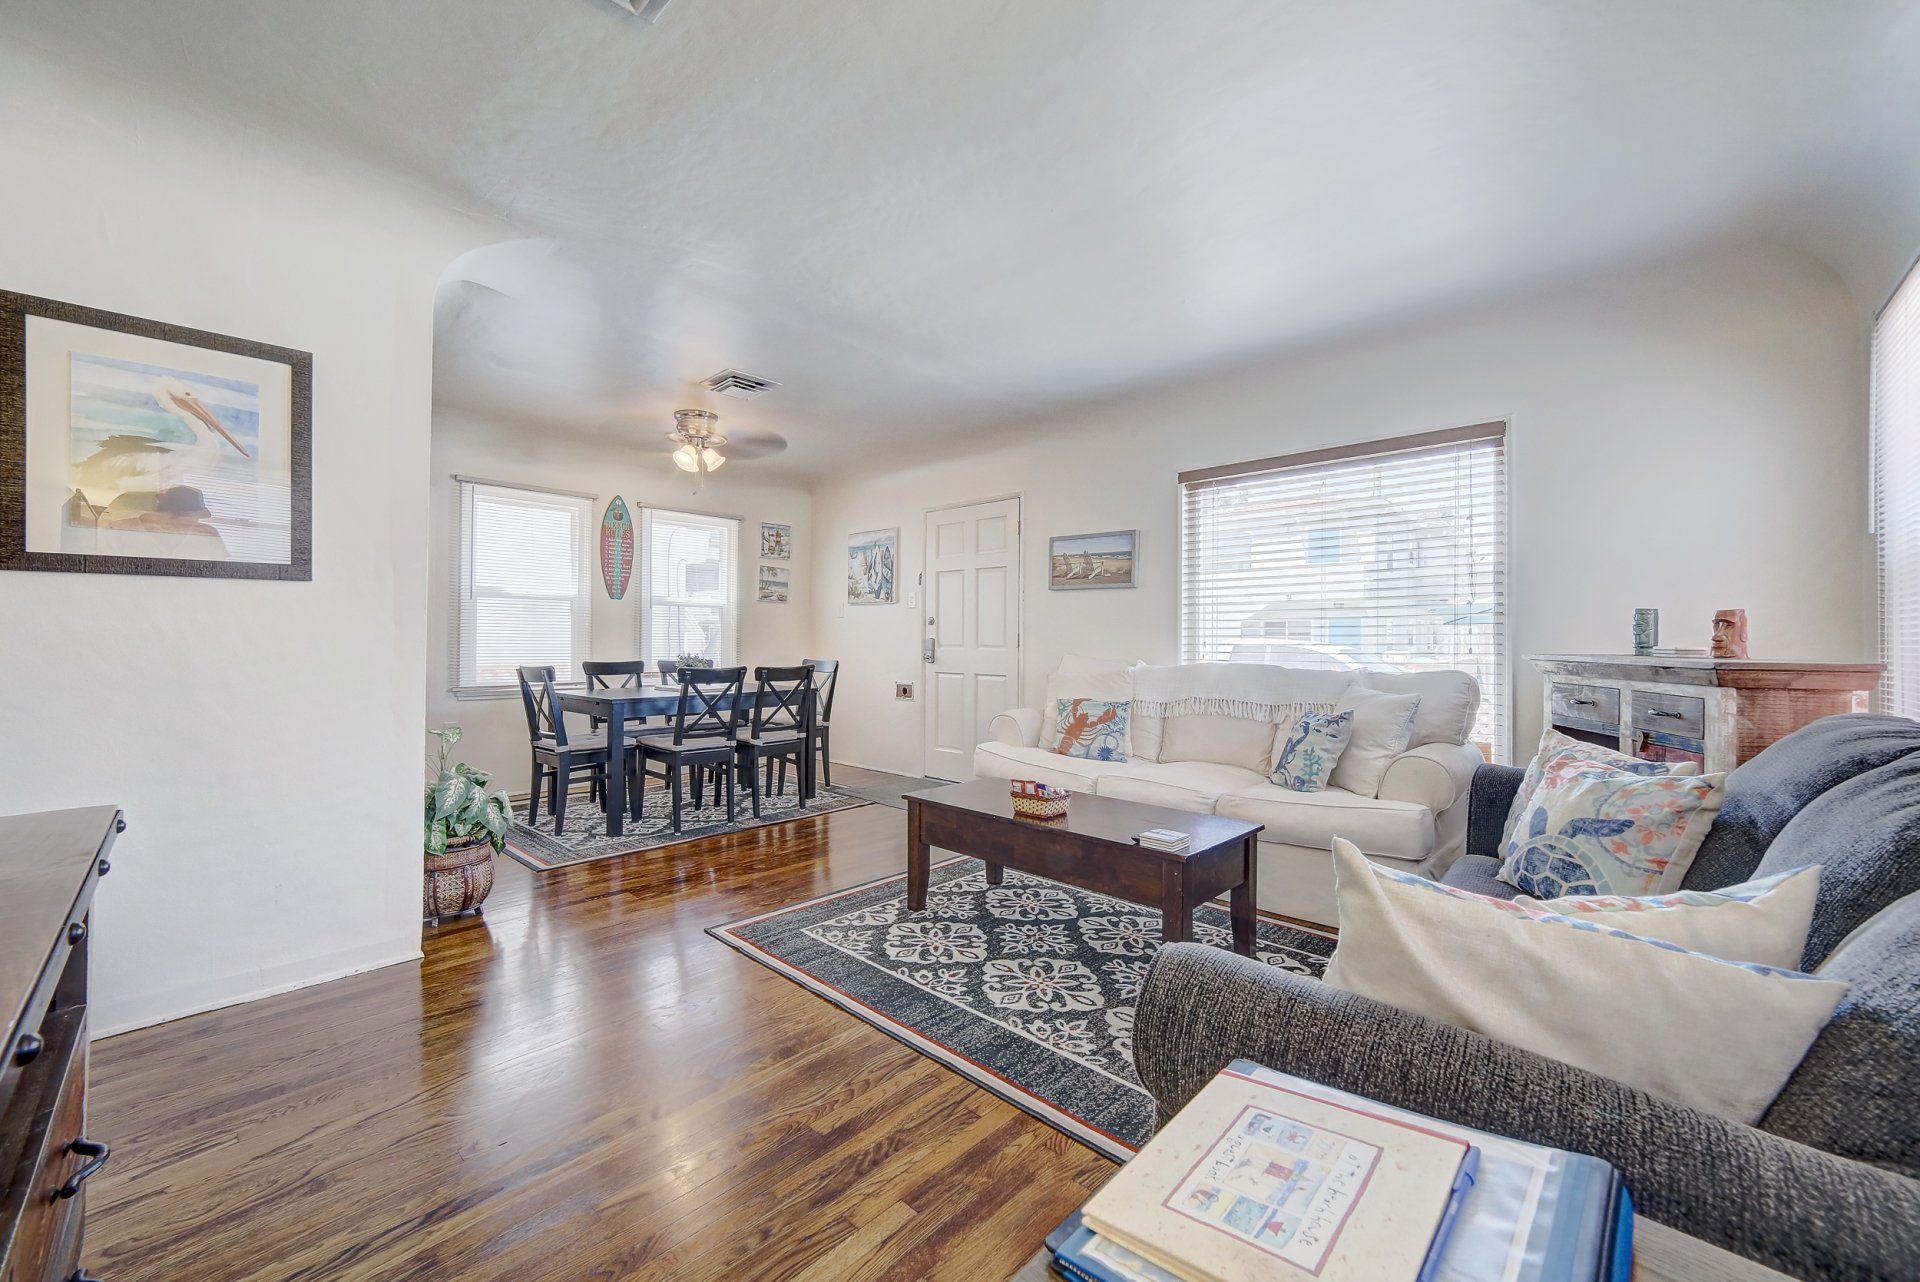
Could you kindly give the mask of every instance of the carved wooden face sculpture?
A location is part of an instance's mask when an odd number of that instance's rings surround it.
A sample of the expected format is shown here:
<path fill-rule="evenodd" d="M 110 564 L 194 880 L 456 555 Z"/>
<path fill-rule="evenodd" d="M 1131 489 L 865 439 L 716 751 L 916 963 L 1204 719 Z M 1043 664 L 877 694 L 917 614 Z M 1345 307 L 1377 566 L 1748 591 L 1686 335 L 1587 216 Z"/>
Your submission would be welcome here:
<path fill-rule="evenodd" d="M 1748 657 L 1747 622 L 1744 610 L 1719 610 L 1713 617 L 1712 656 L 1718 658 L 1744 659 Z"/>

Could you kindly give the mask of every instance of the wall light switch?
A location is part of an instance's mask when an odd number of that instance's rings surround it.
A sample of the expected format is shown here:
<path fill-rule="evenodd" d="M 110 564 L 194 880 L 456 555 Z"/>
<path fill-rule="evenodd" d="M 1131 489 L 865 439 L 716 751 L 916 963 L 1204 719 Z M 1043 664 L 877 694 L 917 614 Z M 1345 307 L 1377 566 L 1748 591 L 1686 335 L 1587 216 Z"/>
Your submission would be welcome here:
<path fill-rule="evenodd" d="M 894 688 L 896 700 L 907 701 L 914 701 L 914 683 L 896 683 Z"/>

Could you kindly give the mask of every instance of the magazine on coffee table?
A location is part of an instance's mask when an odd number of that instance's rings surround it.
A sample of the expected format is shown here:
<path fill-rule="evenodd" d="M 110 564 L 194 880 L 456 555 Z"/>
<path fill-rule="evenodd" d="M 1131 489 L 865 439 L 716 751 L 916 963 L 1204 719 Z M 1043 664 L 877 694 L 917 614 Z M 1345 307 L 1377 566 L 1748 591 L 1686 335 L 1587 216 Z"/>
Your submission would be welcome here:
<path fill-rule="evenodd" d="M 1270 1282 L 1277 1279 L 1321 1279 L 1325 1282 L 1414 1282 L 1473 1177 L 1478 1152 L 1470 1143 L 1400 1118 L 1308 1095 L 1230 1068 L 1214 1079 L 1083 1209 L 1087 1228 L 1179 1277 L 1218 1282 Z"/>

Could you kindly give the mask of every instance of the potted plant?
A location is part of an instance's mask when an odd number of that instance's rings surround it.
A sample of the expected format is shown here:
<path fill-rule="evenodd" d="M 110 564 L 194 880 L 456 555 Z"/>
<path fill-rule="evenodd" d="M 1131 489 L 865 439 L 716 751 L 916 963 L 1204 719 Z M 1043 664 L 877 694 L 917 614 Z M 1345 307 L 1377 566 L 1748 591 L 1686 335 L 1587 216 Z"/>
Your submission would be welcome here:
<path fill-rule="evenodd" d="M 690 653 L 678 655 L 678 663 L 681 668 L 703 669 L 715 667 L 713 660 L 703 655 Z"/>
<path fill-rule="evenodd" d="M 489 790 L 490 774 L 467 763 L 451 761 L 452 750 L 463 735 L 459 725 L 428 732 L 439 740 L 438 756 L 425 791 L 423 917 L 436 926 L 441 918 L 478 910 L 492 889 L 494 855 L 503 850 L 512 812 L 505 790 Z"/>

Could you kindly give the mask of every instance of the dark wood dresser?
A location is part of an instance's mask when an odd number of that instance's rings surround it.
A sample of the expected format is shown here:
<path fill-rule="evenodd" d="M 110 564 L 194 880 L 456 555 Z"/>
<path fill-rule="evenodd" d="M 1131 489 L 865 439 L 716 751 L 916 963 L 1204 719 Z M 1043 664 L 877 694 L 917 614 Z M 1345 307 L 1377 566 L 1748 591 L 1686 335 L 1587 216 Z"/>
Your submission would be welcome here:
<path fill-rule="evenodd" d="M 97 880 L 109 871 L 109 850 L 125 823 L 119 811 L 109 806 L 0 817 L 0 1011 L 6 1019 L 0 1082 L 0 1282 L 68 1282 L 89 1277 L 80 1266 L 86 1181 L 107 1160 L 108 1148 L 86 1132 L 86 1099 L 89 912 Z"/>

